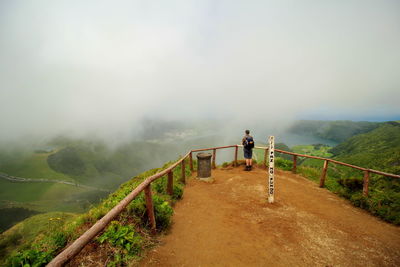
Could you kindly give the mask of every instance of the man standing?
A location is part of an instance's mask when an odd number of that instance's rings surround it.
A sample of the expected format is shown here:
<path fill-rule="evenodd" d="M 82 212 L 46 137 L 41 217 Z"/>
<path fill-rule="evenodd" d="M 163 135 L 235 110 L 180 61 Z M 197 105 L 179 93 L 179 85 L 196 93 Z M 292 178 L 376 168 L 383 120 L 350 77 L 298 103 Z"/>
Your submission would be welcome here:
<path fill-rule="evenodd" d="M 247 130 L 245 131 L 245 135 L 242 140 L 244 155 L 244 156 L 246 163 L 245 171 L 250 171 L 252 167 L 252 150 L 254 147 L 254 140 L 252 136 L 250 136 L 250 132 L 251 131 Z"/>

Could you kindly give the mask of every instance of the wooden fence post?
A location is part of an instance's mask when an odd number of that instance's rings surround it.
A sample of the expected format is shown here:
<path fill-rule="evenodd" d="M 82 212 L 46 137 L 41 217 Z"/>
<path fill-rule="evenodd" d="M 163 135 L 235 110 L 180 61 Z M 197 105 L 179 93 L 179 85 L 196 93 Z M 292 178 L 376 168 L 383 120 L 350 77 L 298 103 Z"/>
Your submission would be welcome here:
<path fill-rule="evenodd" d="M 215 169 L 216 167 L 216 149 L 213 149 L 212 164 L 212 168 Z"/>
<path fill-rule="evenodd" d="M 195 171 L 194 170 L 193 163 L 193 157 L 192 152 L 190 152 L 189 159 L 189 163 L 191 172 Z"/>
<path fill-rule="evenodd" d="M 155 219 L 154 208 L 152 199 L 151 184 L 147 185 L 144 190 L 145 192 L 145 196 L 147 212 L 150 225 L 151 229 L 151 232 L 154 234 L 156 231 L 156 223 Z"/>
<path fill-rule="evenodd" d="M 368 196 L 369 188 L 369 171 L 367 170 L 365 170 L 364 173 L 363 189 L 363 194 L 366 198 Z"/>
<path fill-rule="evenodd" d="M 293 165 L 292 172 L 295 173 L 297 172 L 297 155 L 293 155 Z"/>
<path fill-rule="evenodd" d="M 185 170 L 185 160 L 186 159 L 182 160 L 181 165 L 181 181 L 184 185 L 186 183 Z"/>
<path fill-rule="evenodd" d="M 235 150 L 234 165 L 235 167 L 238 166 L 238 160 L 237 162 L 238 156 L 238 147 L 236 144 Z"/>
<path fill-rule="evenodd" d="M 268 149 L 265 149 L 264 158 L 263 164 L 264 168 L 267 168 L 267 164 L 268 154 Z"/>
<path fill-rule="evenodd" d="M 328 167 L 328 165 L 329 161 L 327 160 L 325 160 L 324 163 L 322 173 L 320 179 L 320 183 L 319 187 L 322 187 L 320 188 L 324 187 L 326 175 Z"/>
<path fill-rule="evenodd" d="M 168 172 L 168 177 L 167 188 L 167 192 L 171 197 L 173 194 L 173 171 L 169 171 L 171 172 Z"/>

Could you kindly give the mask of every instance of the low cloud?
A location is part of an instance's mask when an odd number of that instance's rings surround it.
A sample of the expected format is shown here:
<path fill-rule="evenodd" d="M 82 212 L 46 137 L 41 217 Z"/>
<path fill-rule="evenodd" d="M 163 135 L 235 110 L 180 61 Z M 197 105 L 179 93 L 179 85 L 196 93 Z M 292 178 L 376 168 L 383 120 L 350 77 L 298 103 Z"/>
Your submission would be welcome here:
<path fill-rule="evenodd" d="M 154 1 L 150 3 L 146 1 L 45 1 L 25 2 L 3 1 L 0 5 L 0 138 L 4 140 L 28 135 L 53 136 L 61 133 L 75 135 L 95 134 L 107 138 L 111 137 L 128 138 L 139 132 L 144 118 L 149 117 L 169 120 L 222 119 L 228 125 L 284 124 L 299 118 L 339 118 L 362 119 L 399 116 L 400 82 L 398 74 L 400 58 L 400 4 L 395 1 L 360 1 L 343 2 L 287 1 L 258 1 L 250 3 L 243 1 Z"/>

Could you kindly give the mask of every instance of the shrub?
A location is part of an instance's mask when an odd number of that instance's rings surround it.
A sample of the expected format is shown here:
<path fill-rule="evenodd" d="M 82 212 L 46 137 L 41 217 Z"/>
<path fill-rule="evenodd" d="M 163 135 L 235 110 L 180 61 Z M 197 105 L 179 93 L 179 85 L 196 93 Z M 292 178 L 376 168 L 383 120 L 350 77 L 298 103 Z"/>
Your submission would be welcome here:
<path fill-rule="evenodd" d="M 116 221 L 112 221 L 110 225 L 104 233 L 96 239 L 100 243 L 108 242 L 112 246 L 119 248 L 121 248 L 129 254 L 137 254 L 140 252 L 142 241 L 142 237 L 137 233 L 135 231 L 132 225 L 123 225 L 119 223 L 121 222 Z"/>
<path fill-rule="evenodd" d="M 136 216 L 142 219 L 142 220 L 145 224 L 145 219 L 147 219 L 148 218 L 144 218 L 146 213 L 146 205 L 143 193 L 142 193 L 137 197 L 128 205 L 127 209 L 129 214 Z"/>
<path fill-rule="evenodd" d="M 19 266 L 29 266 L 36 267 L 43 266 L 49 262 L 51 260 L 52 256 L 50 253 L 41 251 L 36 249 L 28 249 L 30 250 L 25 250 L 21 252 L 18 252 L 11 256 L 6 264 L 8 266 L 16 267 Z"/>
<path fill-rule="evenodd" d="M 152 183 L 152 186 L 155 191 L 160 194 L 167 194 L 166 190 L 167 186 L 167 179 L 164 177 L 163 177 Z"/>
<path fill-rule="evenodd" d="M 175 200 L 177 200 L 182 199 L 183 193 L 183 186 L 180 184 L 175 183 L 173 187 L 173 194 L 172 198 Z"/>
<path fill-rule="evenodd" d="M 157 195 L 153 195 L 153 201 L 155 213 L 155 217 L 157 228 L 158 230 L 162 230 L 167 228 L 170 225 L 171 221 L 171 217 L 173 213 L 173 209 L 167 201 L 161 197 Z"/>
<path fill-rule="evenodd" d="M 278 157 L 275 160 L 275 166 L 284 170 L 291 170 L 293 166 L 293 164 L 290 160 L 286 160 L 282 158 Z"/>
<path fill-rule="evenodd" d="M 356 193 L 350 196 L 350 200 L 355 206 L 365 209 L 369 208 L 368 207 L 368 202 L 366 197 L 361 194 L 363 193 Z"/>
<path fill-rule="evenodd" d="M 362 178 L 357 178 L 351 177 L 353 178 L 342 178 L 337 180 L 340 185 L 347 188 L 351 191 L 357 191 L 363 188 L 363 182 Z"/>

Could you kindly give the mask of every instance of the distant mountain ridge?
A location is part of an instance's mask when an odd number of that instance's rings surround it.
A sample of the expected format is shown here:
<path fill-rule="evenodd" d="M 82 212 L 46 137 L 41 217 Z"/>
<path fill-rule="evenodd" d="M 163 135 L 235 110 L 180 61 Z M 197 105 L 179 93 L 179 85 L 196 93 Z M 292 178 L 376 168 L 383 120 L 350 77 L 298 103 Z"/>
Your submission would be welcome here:
<path fill-rule="evenodd" d="M 334 141 L 338 142 L 342 142 L 351 137 L 358 134 L 366 133 L 373 130 L 383 124 L 381 122 L 355 121 L 343 120 L 331 121 L 309 120 L 299 120 L 294 123 L 288 130 L 289 132 L 301 135 L 310 135 Z"/>

